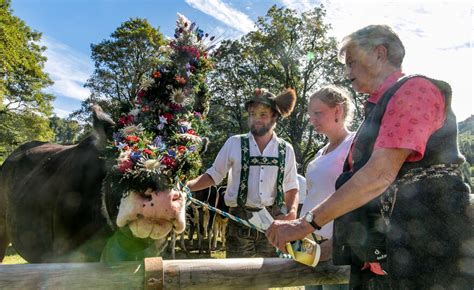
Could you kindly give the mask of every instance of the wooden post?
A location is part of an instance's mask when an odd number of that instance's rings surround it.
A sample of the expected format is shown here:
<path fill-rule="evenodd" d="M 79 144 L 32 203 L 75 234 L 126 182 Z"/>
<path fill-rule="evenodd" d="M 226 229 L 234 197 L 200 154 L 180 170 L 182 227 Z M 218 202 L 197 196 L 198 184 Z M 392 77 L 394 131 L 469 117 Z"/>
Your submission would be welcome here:
<path fill-rule="evenodd" d="M 4 265 L 0 265 L 0 289 L 77 289 L 81 288 L 98 289 L 220 289 L 248 289 L 310 285 L 347 283 L 349 275 L 349 268 L 334 266 L 324 262 L 313 268 L 297 263 L 292 260 L 275 258 L 208 259 L 178 260 L 163 260 L 159 258 L 146 258 L 143 263 L 135 262 L 125 262 L 110 266 L 100 263 L 81 263 Z"/>

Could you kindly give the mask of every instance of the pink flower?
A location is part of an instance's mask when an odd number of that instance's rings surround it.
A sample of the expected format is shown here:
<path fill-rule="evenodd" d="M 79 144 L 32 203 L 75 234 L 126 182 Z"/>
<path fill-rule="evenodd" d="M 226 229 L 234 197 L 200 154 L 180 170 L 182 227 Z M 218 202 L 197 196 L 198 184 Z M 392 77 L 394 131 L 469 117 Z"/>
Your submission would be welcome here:
<path fill-rule="evenodd" d="M 167 155 L 163 156 L 163 157 L 161 161 L 161 163 L 170 168 L 172 168 L 176 166 L 176 162 L 174 158 L 168 155 Z"/>
<path fill-rule="evenodd" d="M 119 121 L 119 125 L 120 124 L 124 126 L 131 124 L 134 122 L 134 116 L 132 115 L 126 115 L 128 116 L 124 116 L 120 117 Z"/>
<path fill-rule="evenodd" d="M 180 76 L 175 76 L 175 80 L 179 83 L 177 84 L 184 85 L 186 84 L 186 79 L 184 77 Z"/>
<path fill-rule="evenodd" d="M 170 123 L 174 116 L 172 115 L 174 114 L 169 113 L 165 113 L 164 112 L 163 117 L 166 118 L 168 124 Z"/>
<path fill-rule="evenodd" d="M 180 153 L 184 153 L 186 150 L 186 146 L 180 145 L 178 147 L 178 152 Z"/>
<path fill-rule="evenodd" d="M 134 163 L 129 159 L 122 161 L 118 166 L 118 170 L 119 172 L 124 173 L 128 170 L 129 170 L 133 167 Z"/>

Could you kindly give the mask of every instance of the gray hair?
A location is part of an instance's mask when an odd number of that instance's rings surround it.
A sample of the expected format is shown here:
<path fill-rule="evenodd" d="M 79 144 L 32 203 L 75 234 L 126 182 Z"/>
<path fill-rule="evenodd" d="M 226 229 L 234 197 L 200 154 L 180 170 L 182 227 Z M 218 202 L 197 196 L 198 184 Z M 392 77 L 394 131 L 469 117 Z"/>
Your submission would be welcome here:
<path fill-rule="evenodd" d="M 340 46 L 338 56 L 339 61 L 344 62 L 346 50 L 350 45 L 356 45 L 367 52 L 379 45 L 383 45 L 387 50 L 388 56 L 388 61 L 397 68 L 401 68 L 402 61 L 405 55 L 405 48 L 398 35 L 388 25 L 369 25 L 350 34 L 342 39 Z"/>
<path fill-rule="evenodd" d="M 352 121 L 354 112 L 354 106 L 351 94 L 346 88 L 340 86 L 334 85 L 327 85 L 322 87 L 309 97 L 309 101 L 317 99 L 321 101 L 325 104 L 331 108 L 333 108 L 337 105 L 341 105 L 343 109 L 343 114 L 344 122 L 347 126 Z"/>

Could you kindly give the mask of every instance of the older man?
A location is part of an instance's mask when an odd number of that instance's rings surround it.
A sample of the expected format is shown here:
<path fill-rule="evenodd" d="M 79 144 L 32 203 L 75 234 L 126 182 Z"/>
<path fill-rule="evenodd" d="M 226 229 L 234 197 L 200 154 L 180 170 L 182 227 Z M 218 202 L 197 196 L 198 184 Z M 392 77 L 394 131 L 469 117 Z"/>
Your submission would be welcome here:
<path fill-rule="evenodd" d="M 252 215 L 266 207 L 275 219 L 285 219 L 290 220 L 296 218 L 298 203 L 298 183 L 294 151 L 291 145 L 276 136 L 274 129 L 279 118 L 290 115 L 294 107 L 296 99 L 294 91 L 290 89 L 277 96 L 263 89 L 257 89 L 255 95 L 244 105 L 249 114 L 248 120 L 250 129 L 248 134 L 232 136 L 226 142 L 218 154 L 212 167 L 199 177 L 188 182 L 187 186 L 193 191 L 199 190 L 221 182 L 228 173 L 228 181 L 227 190 L 224 197 L 226 203 L 230 208 L 230 213 L 246 220 L 251 219 Z M 226 257 L 271 257 L 276 256 L 275 248 L 269 243 L 263 234 L 232 221 L 229 225 L 226 240 Z"/>
<path fill-rule="evenodd" d="M 283 250 L 286 242 L 300 238 L 335 219 L 333 259 L 335 263 L 351 265 L 351 289 L 473 289 L 472 254 L 473 228 L 467 214 L 470 189 L 463 181 L 460 165 L 465 161 L 458 151 L 456 119 L 451 108 L 451 89 L 447 83 L 420 76 L 404 76 L 401 70 L 405 49 L 397 34 L 390 27 L 383 25 L 371 25 L 356 31 L 343 39 L 339 54 L 346 64 L 346 74 L 356 92 L 369 94 L 365 120 L 358 131 L 345 165 L 344 172 L 336 182 L 339 189 L 329 198 L 308 212 L 304 218 L 288 222 L 275 221 L 266 233 L 271 243 Z"/>

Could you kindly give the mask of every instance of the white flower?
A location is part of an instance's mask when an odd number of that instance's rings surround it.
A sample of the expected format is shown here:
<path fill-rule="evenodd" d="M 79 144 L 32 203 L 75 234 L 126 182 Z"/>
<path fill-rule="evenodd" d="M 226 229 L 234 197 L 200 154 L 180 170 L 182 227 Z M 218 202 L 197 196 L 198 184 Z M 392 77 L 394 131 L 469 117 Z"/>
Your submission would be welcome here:
<path fill-rule="evenodd" d="M 142 124 L 138 124 L 140 125 L 130 125 L 123 128 L 119 130 L 122 135 L 123 136 L 127 136 L 135 134 L 139 132 L 143 131 L 143 128 Z"/>
<path fill-rule="evenodd" d="M 161 165 L 160 161 L 156 159 L 147 159 L 143 164 L 144 168 L 147 170 L 153 171 L 155 170 L 159 170 L 159 169 Z"/>
<path fill-rule="evenodd" d="M 129 114 L 130 115 L 137 116 L 140 111 L 140 109 L 136 108 L 132 110 L 131 110 Z"/>
<path fill-rule="evenodd" d="M 131 152 L 131 150 L 125 150 L 127 151 L 122 151 L 117 159 L 118 163 L 120 163 L 129 159 L 129 156 Z"/>
<path fill-rule="evenodd" d="M 180 27 L 184 27 L 186 22 L 188 26 L 189 26 L 191 22 L 183 15 L 179 13 L 177 13 L 178 18 L 177 21 L 177 26 Z"/>
<path fill-rule="evenodd" d="M 153 84 L 154 80 L 150 78 L 145 78 L 147 79 L 143 80 L 140 86 L 140 89 L 144 90 L 148 90 L 149 87 Z"/>
<path fill-rule="evenodd" d="M 172 103 L 183 105 L 185 104 L 187 97 L 182 89 L 173 89 L 171 93 L 171 99 Z"/>

